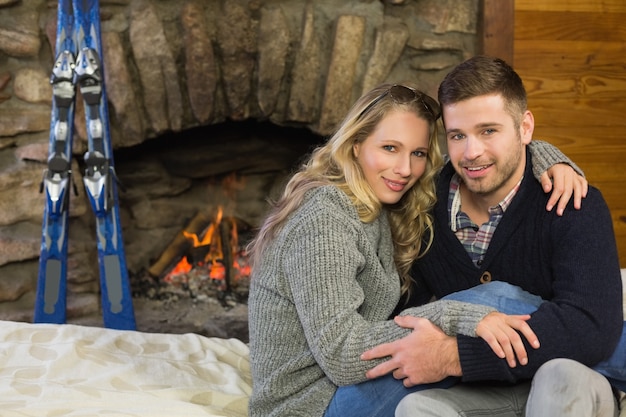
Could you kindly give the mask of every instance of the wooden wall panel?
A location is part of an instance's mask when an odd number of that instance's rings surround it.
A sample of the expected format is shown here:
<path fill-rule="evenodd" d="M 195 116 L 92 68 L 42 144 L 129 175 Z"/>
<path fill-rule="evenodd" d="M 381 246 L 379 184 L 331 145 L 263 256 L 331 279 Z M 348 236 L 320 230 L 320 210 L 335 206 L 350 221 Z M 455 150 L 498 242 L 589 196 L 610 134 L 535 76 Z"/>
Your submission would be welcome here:
<path fill-rule="evenodd" d="M 626 164 L 623 159 L 626 152 L 626 142 L 623 138 L 623 132 L 616 130 L 607 134 L 605 127 L 589 126 L 581 126 L 578 130 L 551 125 L 542 125 L 539 130 L 535 129 L 535 137 L 539 139 L 548 138 L 549 142 L 560 148 L 579 163 L 587 166 L 591 163 L 598 165 L 610 164 L 608 168 L 595 172 L 587 173 L 591 178 L 606 179 L 617 182 L 622 181 L 626 178 Z"/>
<path fill-rule="evenodd" d="M 555 144 L 585 170 L 589 182 L 601 190 L 611 211 L 622 267 L 626 267 L 626 131 L 626 24 L 626 0 L 515 0 L 513 65 L 524 81 L 528 91 L 529 107 L 536 119 L 535 137 Z"/>
<path fill-rule="evenodd" d="M 622 42 L 578 41 L 530 40 L 522 40 L 515 41 L 515 66 L 516 70 L 525 72 L 529 70 L 566 74 L 570 77 L 586 72 L 607 76 L 610 75 L 622 80 L 626 71 L 626 45 Z"/>
<path fill-rule="evenodd" d="M 544 12 L 520 10 L 515 12 L 515 40 L 530 40 L 534 39 L 549 40 L 558 40 L 607 41 L 620 42 L 626 38 L 626 27 L 623 23 L 626 18 L 626 13 L 577 12 L 565 11 L 548 11 Z"/>
<path fill-rule="evenodd" d="M 561 11 L 584 12 L 620 13 L 626 12 L 626 2 L 623 0 L 515 0 L 515 12 L 523 10 L 544 11 Z"/>
<path fill-rule="evenodd" d="M 619 99 L 563 99 L 557 98 L 553 99 L 529 97 L 529 109 L 534 113 L 536 125 L 540 128 L 549 126 L 554 127 L 559 127 L 570 130 L 575 126 L 597 126 L 596 135 L 604 135 L 604 130 L 626 128 L 623 121 L 626 117 L 626 97 Z M 617 147 L 622 143 L 615 143 Z"/>
<path fill-rule="evenodd" d="M 549 98 L 553 97 L 574 99 L 583 96 L 591 98 L 611 98 L 622 99 L 626 97 L 626 79 L 611 75 L 606 76 L 580 72 L 574 76 L 556 72 L 551 74 L 546 71 L 534 72 L 533 69 L 529 69 L 525 76 L 524 82 L 527 90 L 528 96 L 533 98 L 533 100 L 543 97 Z"/>

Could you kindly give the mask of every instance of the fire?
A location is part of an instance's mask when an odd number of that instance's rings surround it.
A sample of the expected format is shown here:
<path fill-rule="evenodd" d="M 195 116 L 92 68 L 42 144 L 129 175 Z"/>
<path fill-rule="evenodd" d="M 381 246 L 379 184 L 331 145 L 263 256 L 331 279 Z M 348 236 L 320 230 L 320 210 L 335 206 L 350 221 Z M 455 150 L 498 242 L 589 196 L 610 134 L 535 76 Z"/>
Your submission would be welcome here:
<path fill-rule="evenodd" d="M 203 238 L 200 240 L 197 234 L 190 233 L 183 230 L 183 235 L 193 243 L 193 247 L 197 247 L 209 245 L 215 240 L 215 233 L 221 222 L 223 214 L 223 210 L 220 205 L 215 219 L 203 233 Z"/>
<path fill-rule="evenodd" d="M 246 260 L 245 251 L 239 248 L 239 240 L 235 219 L 230 217 L 223 218 L 223 207 L 219 207 L 214 218 L 208 226 L 199 234 L 182 231 L 183 235 L 191 245 L 189 255 L 184 256 L 169 273 L 165 279 L 171 282 L 173 278 L 184 274 L 188 274 L 192 271 L 199 271 L 205 274 L 211 280 L 220 281 L 219 288 L 228 288 L 231 282 L 235 283 L 241 278 L 250 276 L 251 269 Z"/>
<path fill-rule="evenodd" d="M 212 263 L 209 269 L 210 270 L 209 275 L 210 278 L 216 280 L 221 280 L 225 279 L 225 275 L 226 271 L 224 266 L 221 264 L 217 262 L 212 262 Z"/>
<path fill-rule="evenodd" d="M 192 268 L 192 266 L 188 261 L 187 257 L 185 256 L 176 266 L 171 272 L 172 275 L 176 275 L 189 272 Z"/>

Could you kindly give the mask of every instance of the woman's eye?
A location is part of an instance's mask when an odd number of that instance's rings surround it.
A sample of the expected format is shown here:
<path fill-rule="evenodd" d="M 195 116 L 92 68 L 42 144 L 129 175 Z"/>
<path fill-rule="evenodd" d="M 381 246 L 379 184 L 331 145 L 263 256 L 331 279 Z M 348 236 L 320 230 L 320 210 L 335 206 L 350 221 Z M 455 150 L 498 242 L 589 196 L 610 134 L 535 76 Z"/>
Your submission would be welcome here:
<path fill-rule="evenodd" d="M 394 151 L 395 149 L 396 148 L 392 145 L 384 145 L 383 148 L 384 149 L 388 151 Z"/>
<path fill-rule="evenodd" d="M 425 151 L 419 150 L 418 151 L 414 151 L 413 154 L 418 157 L 424 157 L 428 154 Z"/>

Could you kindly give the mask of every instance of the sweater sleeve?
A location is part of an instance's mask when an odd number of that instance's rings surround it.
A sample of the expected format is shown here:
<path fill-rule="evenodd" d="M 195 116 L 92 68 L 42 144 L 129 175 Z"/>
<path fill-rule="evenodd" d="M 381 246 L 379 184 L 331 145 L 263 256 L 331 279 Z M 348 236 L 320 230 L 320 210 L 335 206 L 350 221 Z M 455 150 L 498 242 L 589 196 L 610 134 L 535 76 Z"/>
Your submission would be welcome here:
<path fill-rule="evenodd" d="M 479 322 L 489 313 L 497 310 L 491 307 L 450 300 L 438 300 L 423 306 L 410 308 L 400 313 L 400 315 L 407 315 L 426 318 L 439 327 L 449 336 L 463 335 L 472 337 L 476 337 L 476 328 Z M 430 309 L 424 310 L 426 306 Z"/>
<path fill-rule="evenodd" d="M 552 166 L 561 163 L 565 163 L 571 166 L 579 175 L 584 176 L 584 172 L 570 159 L 556 147 L 548 142 L 537 140 L 532 140 L 529 146 L 532 155 L 533 167 L 532 165 L 534 177 L 539 181 L 542 174 Z"/>

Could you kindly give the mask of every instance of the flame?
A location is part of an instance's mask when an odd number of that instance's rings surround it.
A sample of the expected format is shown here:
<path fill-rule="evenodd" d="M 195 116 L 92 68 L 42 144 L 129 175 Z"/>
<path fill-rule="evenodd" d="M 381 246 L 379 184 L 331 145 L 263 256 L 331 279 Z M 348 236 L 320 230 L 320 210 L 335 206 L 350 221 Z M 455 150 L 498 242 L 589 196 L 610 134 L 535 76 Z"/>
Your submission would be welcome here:
<path fill-rule="evenodd" d="M 185 274 L 191 271 L 193 267 L 188 261 L 187 257 L 185 255 L 177 264 L 168 275 L 165 279 L 170 278 L 178 275 Z"/>
<path fill-rule="evenodd" d="M 189 273 L 194 267 L 204 267 L 208 272 L 209 278 L 213 280 L 225 280 L 227 272 L 224 262 L 225 256 L 225 250 L 230 251 L 232 261 L 231 270 L 231 277 L 235 282 L 242 277 L 246 277 L 250 275 L 251 269 L 247 262 L 244 251 L 240 251 L 238 247 L 238 233 L 235 219 L 231 217 L 223 218 L 223 208 L 219 206 L 215 218 L 209 225 L 200 236 L 183 230 L 182 233 L 192 245 L 193 248 L 206 248 L 206 253 L 202 260 L 194 260 L 194 266 L 189 261 L 185 255 L 167 276 L 166 279 L 177 275 Z M 229 232 L 228 238 L 231 242 L 223 242 L 220 236 L 220 226 L 223 220 L 230 223 L 228 228 Z"/>
<path fill-rule="evenodd" d="M 216 280 L 224 280 L 225 278 L 226 273 L 226 269 L 223 264 L 215 261 L 211 263 L 209 275 L 210 278 Z"/>
<path fill-rule="evenodd" d="M 215 220 L 212 222 L 204 232 L 202 239 L 201 241 L 197 234 L 188 232 L 183 230 L 183 234 L 186 238 L 190 240 L 194 247 L 206 246 L 211 244 L 214 238 L 214 235 L 221 222 L 223 214 L 223 210 L 221 206 L 218 209 Z"/>

